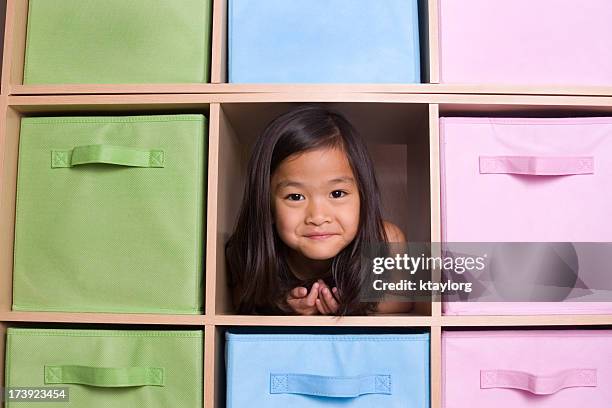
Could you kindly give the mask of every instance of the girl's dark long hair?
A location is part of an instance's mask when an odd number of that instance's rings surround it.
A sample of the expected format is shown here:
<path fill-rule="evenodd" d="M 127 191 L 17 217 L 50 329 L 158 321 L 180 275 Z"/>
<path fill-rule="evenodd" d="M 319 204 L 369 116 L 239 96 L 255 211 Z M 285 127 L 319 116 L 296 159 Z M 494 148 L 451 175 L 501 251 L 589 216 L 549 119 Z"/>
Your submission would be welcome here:
<path fill-rule="evenodd" d="M 332 284 L 338 287 L 340 305 L 337 315 L 349 315 L 364 314 L 373 310 L 376 304 L 360 302 L 359 296 L 363 278 L 361 255 L 363 248 L 386 241 L 381 211 L 380 195 L 372 162 L 363 141 L 347 119 L 338 113 L 319 106 L 304 105 L 280 116 L 270 123 L 256 142 L 248 164 L 247 177 L 242 204 L 236 227 L 225 248 L 230 284 L 234 292 L 234 301 L 238 314 L 282 314 L 290 312 L 285 299 L 296 279 L 290 271 L 285 254 L 286 248 L 278 236 L 273 223 L 270 182 L 271 176 L 283 160 L 295 154 L 322 148 L 341 148 L 346 154 L 356 179 L 360 198 L 360 215 L 358 232 L 354 240 L 333 259 L 331 268 Z M 308 282 L 301 282 L 306 287 Z"/>

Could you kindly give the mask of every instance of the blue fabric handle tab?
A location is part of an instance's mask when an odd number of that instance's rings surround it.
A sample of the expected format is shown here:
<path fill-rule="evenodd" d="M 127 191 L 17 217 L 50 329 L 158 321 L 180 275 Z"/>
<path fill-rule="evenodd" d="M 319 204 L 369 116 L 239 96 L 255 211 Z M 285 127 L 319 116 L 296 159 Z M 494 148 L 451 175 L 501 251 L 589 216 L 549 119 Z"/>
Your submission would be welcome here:
<path fill-rule="evenodd" d="M 354 398 L 368 394 L 391 394 L 391 375 L 366 375 L 350 377 L 330 376 L 323 376 L 303 374 L 270 374 L 270 394 L 297 394 L 315 396 L 341 398 Z"/>

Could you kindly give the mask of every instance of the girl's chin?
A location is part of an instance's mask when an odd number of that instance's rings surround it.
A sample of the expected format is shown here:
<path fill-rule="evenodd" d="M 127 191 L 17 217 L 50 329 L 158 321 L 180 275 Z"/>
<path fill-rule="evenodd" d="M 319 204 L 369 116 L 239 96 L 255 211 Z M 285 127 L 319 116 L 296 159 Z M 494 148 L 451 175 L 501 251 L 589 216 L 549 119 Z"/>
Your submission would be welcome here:
<path fill-rule="evenodd" d="M 335 257 L 336 254 L 328 255 L 330 254 L 304 254 L 305 257 L 312 261 L 326 261 L 330 260 Z"/>
<path fill-rule="evenodd" d="M 320 248 L 318 249 L 306 250 L 301 252 L 303 256 L 311 260 L 315 260 L 320 261 L 329 260 L 333 258 L 339 254 L 342 248 L 336 249 L 337 248 L 331 249 L 324 249 Z"/>

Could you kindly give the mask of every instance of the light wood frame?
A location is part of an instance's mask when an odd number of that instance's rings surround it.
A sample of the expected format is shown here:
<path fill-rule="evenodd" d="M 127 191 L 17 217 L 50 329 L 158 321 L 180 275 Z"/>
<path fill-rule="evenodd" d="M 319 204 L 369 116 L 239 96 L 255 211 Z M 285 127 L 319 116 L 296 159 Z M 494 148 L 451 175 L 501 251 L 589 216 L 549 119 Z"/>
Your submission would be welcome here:
<path fill-rule="evenodd" d="M 308 102 L 329 104 L 349 112 L 358 105 L 381 109 L 413 111 L 417 105 L 418 116 L 427 123 L 427 153 L 420 168 L 427 169 L 429 212 L 428 234 L 432 242 L 440 241 L 440 177 L 438 120 L 441 115 L 478 114 L 612 114 L 612 90 L 605 87 L 577 88 L 465 85 L 438 84 L 438 0 L 425 0 L 427 44 L 426 54 L 430 83 L 407 85 L 239 85 L 226 83 L 227 57 L 227 0 L 214 0 L 213 9 L 211 84 L 26 86 L 21 84 L 23 65 L 28 0 L 8 0 L 0 98 L 0 367 L 4 367 L 5 328 L 19 324 L 73 323 L 135 325 L 190 326 L 204 331 L 204 407 L 224 407 L 224 331 L 232 326 L 307 327 L 340 327 L 419 328 L 431 334 L 431 408 L 442 408 L 442 331 L 446 328 L 515 327 L 600 327 L 612 325 L 612 315 L 524 316 L 442 316 L 440 303 L 434 302 L 414 314 L 336 318 L 323 316 L 304 317 L 282 316 L 246 316 L 233 314 L 227 294 L 223 249 L 224 241 L 232 228 L 238 200 L 230 200 L 242 187 L 228 184 L 243 181 L 249 140 L 254 136 L 245 132 L 245 122 L 261 126 L 262 121 L 249 115 L 264 112 L 269 117 L 293 104 Z M 11 312 L 12 260 L 19 119 L 24 115 L 39 114 L 106 112 L 190 112 L 203 110 L 209 112 L 209 154 L 205 290 L 205 314 L 198 316 L 140 314 Z M 0 369 L 0 384 L 3 384 L 4 369 Z"/>
<path fill-rule="evenodd" d="M 25 50 L 28 0 L 7 0 L 6 31 L 4 50 L 2 85 L 2 93 L 13 95 L 101 94 L 144 94 L 207 93 L 215 94 L 232 93 L 284 93 L 313 91 L 335 93 L 355 92 L 364 93 L 392 93 L 457 94 L 514 94 L 599 96 L 612 95 L 612 86 L 527 86 L 515 85 L 439 84 L 439 0 L 419 0 L 421 25 L 423 72 L 427 83 L 415 84 L 341 84 L 319 85 L 287 84 L 227 84 L 227 0 L 213 0 L 212 30 L 211 37 L 211 84 L 163 84 L 103 85 L 89 84 L 57 85 L 23 85 L 23 68 L 25 57 Z"/>
<path fill-rule="evenodd" d="M 431 407 L 442 407 L 442 350 L 441 335 L 444 328 L 595 326 L 612 326 L 612 315 L 518 316 L 442 316 L 439 303 L 434 302 L 421 313 L 406 315 L 371 316 L 338 318 L 325 316 L 300 317 L 288 316 L 246 316 L 233 314 L 228 297 L 224 271 L 223 244 L 231 229 L 239 200 L 232 199 L 242 187 L 234 185 L 243 179 L 249 142 L 267 119 L 285 110 L 292 104 L 306 102 L 329 104 L 349 115 L 363 115 L 363 108 L 373 109 L 372 119 L 381 115 L 406 115 L 406 122 L 420 118 L 426 122 L 427 168 L 429 211 L 428 235 L 434 243 L 440 239 L 440 178 L 438 118 L 442 115 L 455 115 L 469 113 L 570 115 L 575 113 L 612 114 L 612 97 L 601 97 L 423 94 L 387 94 L 353 93 L 331 95 L 327 92 L 314 92 L 270 94 L 87 95 L 41 96 L 3 96 L 0 100 L 2 123 L 0 127 L 1 187 L 0 223 L 3 232 L 0 238 L 0 328 L 22 323 L 69 323 L 183 326 L 198 327 L 205 332 L 204 386 L 206 407 L 224 407 L 224 330 L 234 326 L 302 327 L 340 327 L 419 328 L 431 334 Z M 19 118 L 26 115 L 39 114 L 106 112 L 142 112 L 207 112 L 210 120 L 206 257 L 205 314 L 201 316 L 93 313 L 16 312 L 10 311 L 13 230 Z"/>

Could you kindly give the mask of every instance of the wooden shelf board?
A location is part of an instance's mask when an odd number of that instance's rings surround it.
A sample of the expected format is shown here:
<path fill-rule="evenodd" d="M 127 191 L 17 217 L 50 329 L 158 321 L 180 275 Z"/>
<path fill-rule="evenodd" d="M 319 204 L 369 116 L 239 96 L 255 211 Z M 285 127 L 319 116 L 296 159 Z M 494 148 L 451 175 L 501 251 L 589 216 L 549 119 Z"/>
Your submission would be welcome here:
<path fill-rule="evenodd" d="M 194 94 L 277 93 L 358 93 L 404 94 L 456 94 L 515 95 L 604 96 L 612 96 L 612 86 L 548 86 L 471 84 L 448 84 L 430 83 L 408 84 L 265 84 L 195 83 L 193 84 L 73 84 L 51 85 L 12 85 L 8 92 L 12 95 L 27 95 L 42 96 L 46 95 L 97 94 Z"/>
<path fill-rule="evenodd" d="M 442 316 L 440 320 L 442 327 L 488 327 L 492 326 L 501 327 L 505 326 L 509 327 L 522 326 L 589 326 L 612 325 L 612 315 L 527 315 L 525 316 Z"/>
<path fill-rule="evenodd" d="M 0 321 L 9 322 L 39 322 L 66 323 L 115 324 L 170 325 L 186 325 L 201 326 L 206 325 L 209 319 L 205 316 L 201 315 L 170 315 L 148 314 L 127 314 L 105 313 L 79 313 L 57 312 L 24 312 L 11 311 L 0 313 Z"/>
<path fill-rule="evenodd" d="M 153 109 L 197 109 L 212 103 L 350 103 L 402 103 L 439 104 L 441 115 L 458 111 L 477 112 L 493 112 L 532 111 L 556 109 L 563 109 L 569 112 L 575 111 L 604 110 L 610 111 L 612 107 L 612 96 L 572 96 L 532 95 L 495 95 L 422 93 L 418 94 L 352 93 L 335 93 L 315 91 L 271 93 L 248 93 L 176 94 L 93 95 L 7 96 L 8 105 L 23 112 L 35 111 L 41 107 L 64 109 L 96 109 L 115 110 L 138 109 L 142 110 Z"/>
<path fill-rule="evenodd" d="M 307 326 L 339 326 L 354 327 L 358 326 L 363 327 L 430 327 L 434 320 L 429 316 L 398 315 L 362 316 L 349 316 L 340 318 L 329 316 L 260 316 L 238 315 L 216 315 L 213 319 L 214 324 L 218 326 L 298 326 L 302 327 Z"/>

